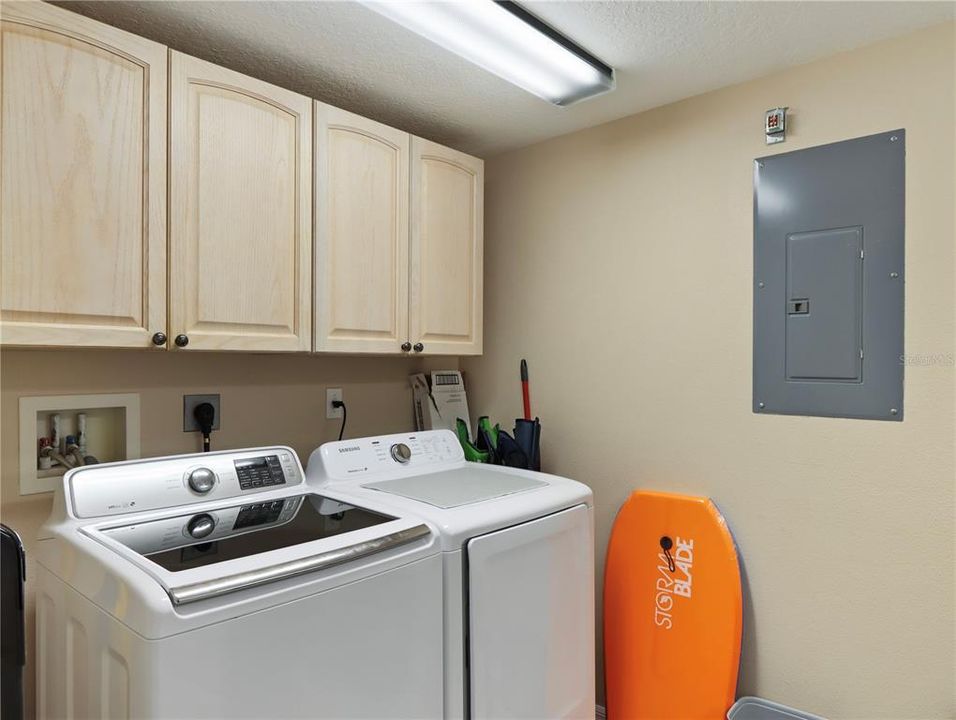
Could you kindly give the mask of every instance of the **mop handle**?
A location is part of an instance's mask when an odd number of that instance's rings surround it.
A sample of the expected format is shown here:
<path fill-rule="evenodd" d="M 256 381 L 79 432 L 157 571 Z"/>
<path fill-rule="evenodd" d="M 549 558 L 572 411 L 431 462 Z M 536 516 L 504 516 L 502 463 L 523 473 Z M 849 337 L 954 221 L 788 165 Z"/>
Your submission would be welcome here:
<path fill-rule="evenodd" d="M 524 416 L 524 419 L 528 420 L 532 419 L 531 411 L 529 385 L 529 380 L 528 369 L 526 360 L 522 359 L 520 365 L 520 373 L 522 392 Z"/>

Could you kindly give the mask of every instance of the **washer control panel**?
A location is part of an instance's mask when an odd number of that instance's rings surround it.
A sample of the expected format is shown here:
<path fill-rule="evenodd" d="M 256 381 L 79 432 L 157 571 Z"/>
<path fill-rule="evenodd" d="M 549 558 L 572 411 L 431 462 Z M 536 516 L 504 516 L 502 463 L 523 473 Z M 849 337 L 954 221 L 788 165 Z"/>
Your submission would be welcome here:
<path fill-rule="evenodd" d="M 235 460 L 234 464 L 240 487 L 243 491 L 252 489 L 284 484 L 285 478 L 278 454 Z"/>
<path fill-rule="evenodd" d="M 216 452 L 87 466 L 70 470 L 64 478 L 64 489 L 76 518 L 92 518 L 160 509 L 264 492 L 304 483 L 304 473 L 294 451 L 287 447 L 270 447 L 245 450 Z"/>
<path fill-rule="evenodd" d="M 327 443 L 313 453 L 309 463 L 309 476 L 320 482 L 360 478 L 364 481 L 376 476 L 391 477 L 418 473 L 422 467 L 436 468 L 443 465 L 454 466 L 464 461 L 464 455 L 456 435 L 447 429 L 407 434 L 401 434 Z"/>

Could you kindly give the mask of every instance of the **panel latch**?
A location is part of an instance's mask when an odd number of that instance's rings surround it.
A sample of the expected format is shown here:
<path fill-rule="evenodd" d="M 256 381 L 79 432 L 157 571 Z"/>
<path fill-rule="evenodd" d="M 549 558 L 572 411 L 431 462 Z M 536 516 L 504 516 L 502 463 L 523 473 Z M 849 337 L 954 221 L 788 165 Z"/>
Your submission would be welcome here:
<path fill-rule="evenodd" d="M 792 299 L 788 301 L 788 314 L 792 315 L 809 314 L 809 300 L 806 298 L 802 298 L 798 299 Z"/>

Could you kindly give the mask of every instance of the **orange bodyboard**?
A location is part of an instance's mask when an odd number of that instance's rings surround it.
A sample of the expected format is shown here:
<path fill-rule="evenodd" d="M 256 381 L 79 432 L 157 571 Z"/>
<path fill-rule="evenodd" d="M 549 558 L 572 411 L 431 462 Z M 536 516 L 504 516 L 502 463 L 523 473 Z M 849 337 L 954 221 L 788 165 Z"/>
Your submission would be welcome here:
<path fill-rule="evenodd" d="M 723 720 L 734 701 L 739 663 L 742 626 L 742 594 L 738 557 L 731 532 L 715 505 L 707 498 L 643 491 L 634 492 L 618 513 L 611 535 L 606 562 L 604 598 L 604 634 L 607 717 L 611 720 Z"/>

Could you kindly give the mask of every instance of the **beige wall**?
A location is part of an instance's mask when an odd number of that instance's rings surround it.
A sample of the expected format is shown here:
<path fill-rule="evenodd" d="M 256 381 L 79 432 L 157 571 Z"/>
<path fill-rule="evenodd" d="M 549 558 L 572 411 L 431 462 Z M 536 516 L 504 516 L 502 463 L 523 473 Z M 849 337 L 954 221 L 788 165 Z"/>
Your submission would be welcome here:
<path fill-rule="evenodd" d="M 414 428 L 407 374 L 421 368 L 436 369 L 457 366 L 457 358 L 330 358 L 314 356 L 160 352 L 3 350 L 0 354 L 0 519 L 22 535 L 30 561 L 34 537 L 50 512 L 52 494 L 19 496 L 18 436 L 18 400 L 22 395 L 51 395 L 108 392 L 138 392 L 141 400 L 141 449 L 143 457 L 199 451 L 199 434 L 182 432 L 182 395 L 189 393 L 221 393 L 221 430 L 212 434 L 213 450 L 280 443 L 294 447 L 304 466 L 311 451 L 323 442 L 337 439 L 340 420 L 325 420 L 325 387 L 342 387 L 348 410 L 347 437 L 406 431 Z M 26 672 L 28 718 L 33 716 L 33 668 L 30 659 L 33 649 L 33 592 L 28 581 L 27 593 L 28 665 Z M 35 575 L 28 564 L 28 580 Z"/>
<path fill-rule="evenodd" d="M 534 409 L 542 417 L 544 469 L 584 480 L 595 489 L 599 574 L 614 513 L 633 489 L 643 487 L 707 495 L 716 499 L 736 534 L 749 580 L 740 692 L 758 694 L 835 718 L 938 718 L 954 716 L 954 290 L 954 26 L 950 23 L 493 158 L 487 163 L 486 230 L 485 355 L 464 362 L 472 409 L 507 419 L 519 413 L 518 362 L 526 356 L 531 368 Z M 939 363 L 906 367 L 904 423 L 755 415 L 751 411 L 752 160 L 756 157 L 898 128 L 907 129 L 906 353 L 950 358 Z M 779 105 L 791 106 L 791 132 L 785 144 L 767 148 L 762 137 L 763 111 Z"/>

